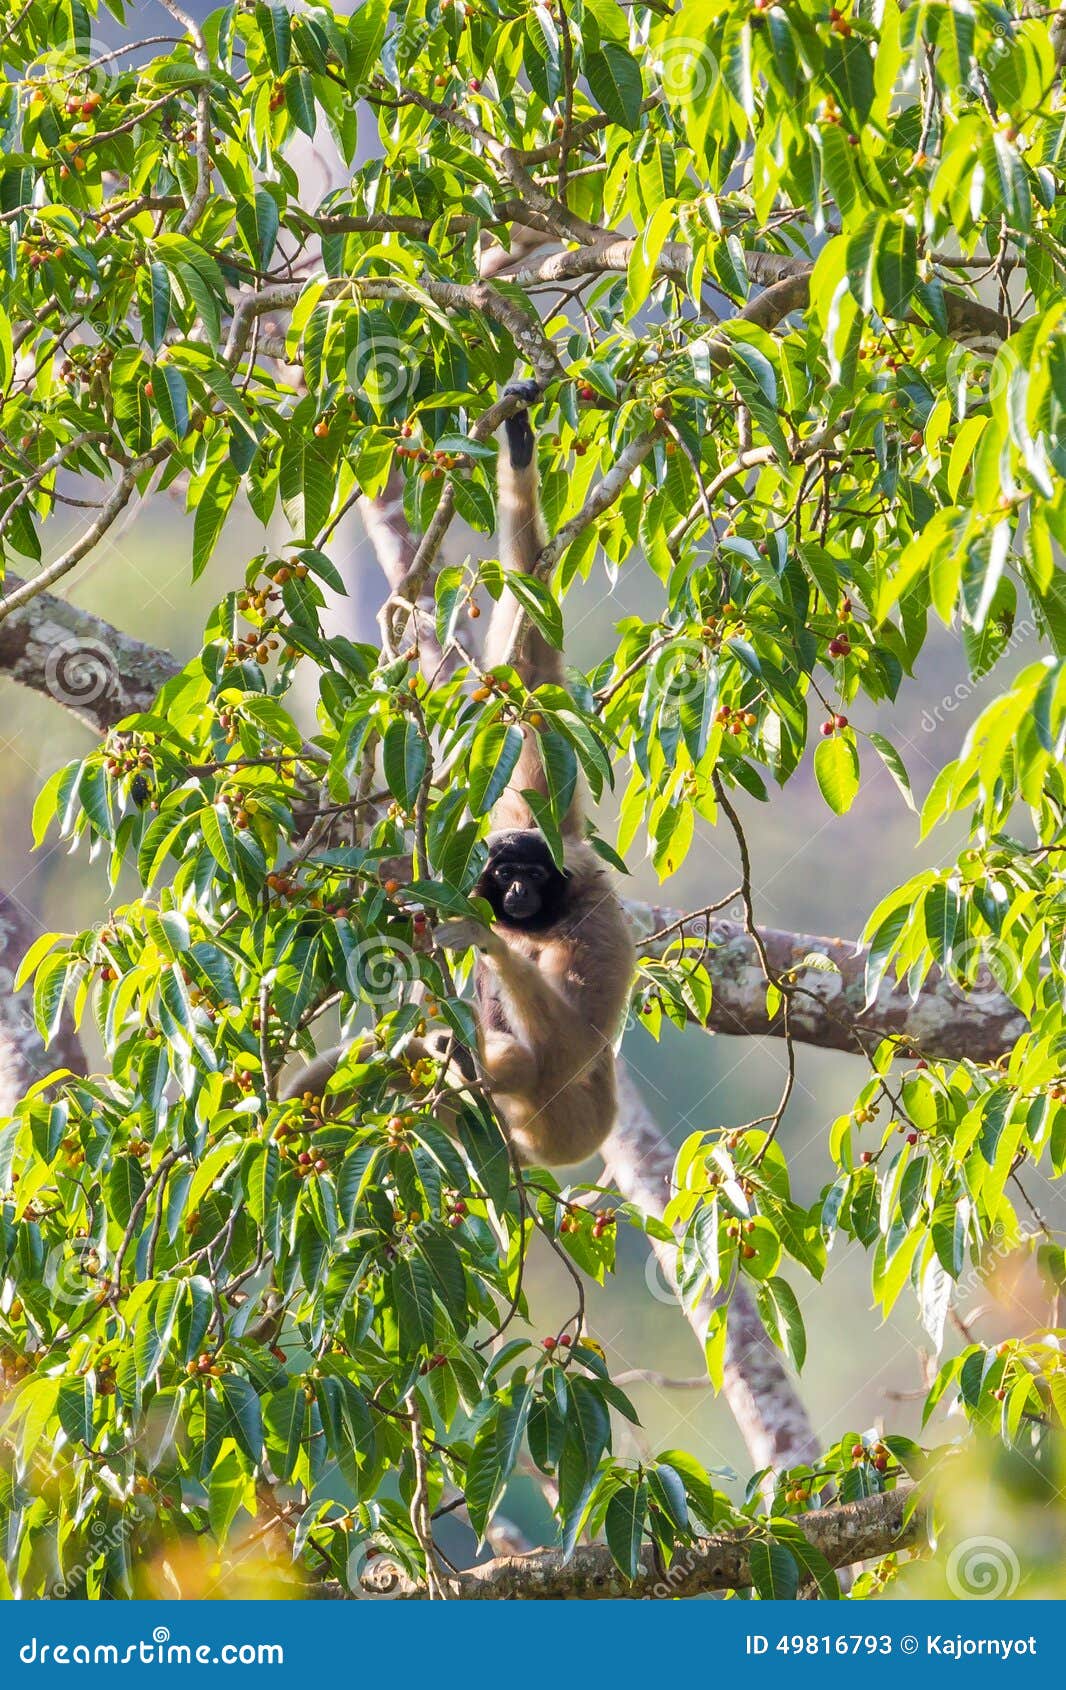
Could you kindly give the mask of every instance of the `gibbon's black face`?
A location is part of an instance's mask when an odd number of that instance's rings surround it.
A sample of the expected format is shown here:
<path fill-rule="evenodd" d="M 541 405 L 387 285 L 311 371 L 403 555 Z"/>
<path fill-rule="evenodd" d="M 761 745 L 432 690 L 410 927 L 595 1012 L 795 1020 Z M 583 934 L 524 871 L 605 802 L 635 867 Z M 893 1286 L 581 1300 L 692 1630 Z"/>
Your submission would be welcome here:
<path fill-rule="evenodd" d="M 496 836 L 490 843 L 489 860 L 477 887 L 477 893 L 489 902 L 498 921 L 507 926 L 535 933 L 550 928 L 561 918 L 566 905 L 568 876 L 556 867 L 543 836 L 535 830 L 514 830 Z"/>

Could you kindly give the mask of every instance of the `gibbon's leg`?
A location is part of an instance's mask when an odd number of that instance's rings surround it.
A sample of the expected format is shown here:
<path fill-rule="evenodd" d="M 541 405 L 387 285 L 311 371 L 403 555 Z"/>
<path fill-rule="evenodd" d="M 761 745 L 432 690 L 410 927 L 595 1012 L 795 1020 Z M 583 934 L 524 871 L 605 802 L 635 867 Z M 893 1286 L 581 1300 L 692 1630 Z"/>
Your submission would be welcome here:
<path fill-rule="evenodd" d="M 538 1076 L 538 1066 L 533 1052 L 517 1038 L 503 1033 L 491 1032 L 483 1036 L 481 1054 L 482 1064 L 487 1079 L 494 1093 L 528 1096 L 535 1090 Z"/>
<path fill-rule="evenodd" d="M 318 1054 L 303 1068 L 282 1084 L 279 1090 L 279 1098 L 286 1102 L 309 1092 L 316 1096 L 321 1096 L 333 1074 L 350 1047 L 339 1045 Z"/>

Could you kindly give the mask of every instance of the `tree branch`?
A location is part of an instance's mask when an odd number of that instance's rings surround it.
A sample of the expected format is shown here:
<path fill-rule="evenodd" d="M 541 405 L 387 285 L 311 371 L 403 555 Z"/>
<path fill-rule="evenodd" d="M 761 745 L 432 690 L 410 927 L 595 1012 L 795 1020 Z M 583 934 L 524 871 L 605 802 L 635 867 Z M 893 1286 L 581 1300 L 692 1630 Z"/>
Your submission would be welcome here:
<path fill-rule="evenodd" d="M 0 626 L 0 673 L 34 691 L 46 694 L 80 721 L 102 734 L 125 716 L 150 709 L 161 686 L 181 669 L 173 655 L 132 638 L 106 621 L 50 594 L 42 593 L 13 611 Z M 7 586 L 17 592 L 25 583 L 8 573 Z"/>
<path fill-rule="evenodd" d="M 680 1550 L 670 1568 L 663 1570 L 651 1545 L 642 1548 L 640 1572 L 631 1583 L 618 1571 L 607 1548 L 597 1545 L 577 1548 L 568 1562 L 560 1549 L 539 1549 L 523 1555 L 501 1556 L 446 1579 L 452 1597 L 461 1600 L 594 1600 L 695 1597 L 711 1591 L 748 1589 L 753 1585 L 748 1550 L 763 1535 L 753 1523 L 751 1534 L 730 1533 L 702 1540 L 692 1548 Z M 892 1492 L 812 1512 L 797 1518 L 794 1524 L 834 1569 L 906 1549 L 924 1547 L 928 1540 L 927 1513 L 919 1506 L 906 1518 L 906 1507 L 914 1487 L 903 1486 Z M 363 1576 L 363 1590 L 398 1599 L 426 1599 L 426 1586 L 412 1580 L 385 1557 L 372 1561 Z"/>
<path fill-rule="evenodd" d="M 0 600 L 0 624 L 4 623 L 16 610 L 43 592 L 72 570 L 108 530 L 125 507 L 141 474 L 164 460 L 172 448 L 170 442 L 164 442 L 137 458 L 126 467 L 94 520 L 68 549 L 44 568 L 30 581 L 24 581 L 12 592 L 7 592 Z"/>
<path fill-rule="evenodd" d="M 805 1408 L 785 1370 L 780 1353 L 768 1338 L 746 1283 L 739 1279 L 732 1290 L 726 1340 L 723 1394 L 738 1425 L 756 1470 L 814 1462 L 821 1451 Z M 618 1062 L 619 1120 L 604 1149 L 606 1180 L 645 1213 L 663 1217 L 668 1200 L 675 1152 L 653 1119 L 626 1065 Z M 712 1314 L 721 1300 L 707 1293 L 684 1311 L 703 1350 Z M 674 1284 L 676 1249 L 670 1243 L 651 1241 L 668 1283 Z"/>
<path fill-rule="evenodd" d="M 774 977 L 794 976 L 796 985 L 790 1003 L 790 1028 L 794 1038 L 820 1047 L 856 1052 L 858 1034 L 866 1041 L 887 1035 L 926 1055 L 953 1061 L 967 1056 L 976 1061 L 994 1061 L 1020 1037 L 1027 1025 L 1023 1014 L 996 988 L 968 993 L 934 969 L 913 1003 L 904 984 L 884 980 L 870 1009 L 865 1008 L 865 951 L 850 941 L 765 928 L 759 930 Z M 708 1031 L 747 1036 L 781 1036 L 781 1016 L 766 1016 L 766 982 L 756 946 L 741 924 L 728 920 L 686 920 L 681 913 L 664 907 L 631 903 L 627 907 L 639 935 L 677 925 L 688 938 L 709 944 L 706 962 L 712 983 L 712 1007 L 705 1025 Z M 645 954 L 660 955 L 677 939 L 675 933 L 649 946 Z M 808 956 L 817 959 L 805 968 Z"/>
<path fill-rule="evenodd" d="M 209 86 L 204 86 L 197 93 L 196 145 L 197 176 L 196 186 L 185 213 L 179 225 L 181 235 L 189 235 L 195 228 L 206 207 L 210 192 L 211 172 L 210 149 L 211 127 L 211 103 Z M 209 77 L 212 68 L 204 37 L 198 22 L 178 5 L 175 0 L 162 0 L 164 7 L 187 33 L 193 46 L 193 54 L 198 69 Z"/>

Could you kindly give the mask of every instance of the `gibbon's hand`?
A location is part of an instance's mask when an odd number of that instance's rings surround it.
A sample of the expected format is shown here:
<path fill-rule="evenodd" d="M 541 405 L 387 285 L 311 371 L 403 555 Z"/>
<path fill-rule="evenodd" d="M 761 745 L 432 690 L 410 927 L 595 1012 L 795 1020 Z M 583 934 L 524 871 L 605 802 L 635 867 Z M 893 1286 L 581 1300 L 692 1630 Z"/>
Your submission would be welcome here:
<path fill-rule="evenodd" d="M 474 948 L 486 956 L 498 956 L 507 946 L 490 927 L 472 918 L 459 918 L 440 924 L 435 931 L 435 942 L 437 947 L 458 950 Z"/>
<path fill-rule="evenodd" d="M 501 399 L 512 397 L 519 398 L 528 404 L 534 404 L 542 395 L 543 390 L 540 383 L 535 379 L 517 379 L 506 384 L 502 389 L 500 395 Z"/>

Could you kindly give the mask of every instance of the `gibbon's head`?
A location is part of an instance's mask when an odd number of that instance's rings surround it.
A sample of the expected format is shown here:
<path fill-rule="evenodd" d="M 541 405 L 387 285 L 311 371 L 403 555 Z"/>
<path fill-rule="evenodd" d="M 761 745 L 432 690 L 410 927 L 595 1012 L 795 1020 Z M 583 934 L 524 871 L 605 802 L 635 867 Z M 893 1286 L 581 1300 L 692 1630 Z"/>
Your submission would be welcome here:
<path fill-rule="evenodd" d="M 535 828 L 494 833 L 489 839 L 489 859 L 476 889 L 477 894 L 488 901 L 498 922 L 508 927 L 528 932 L 538 932 L 552 927 L 563 915 L 566 903 L 569 875 L 556 866 L 543 836 Z"/>

